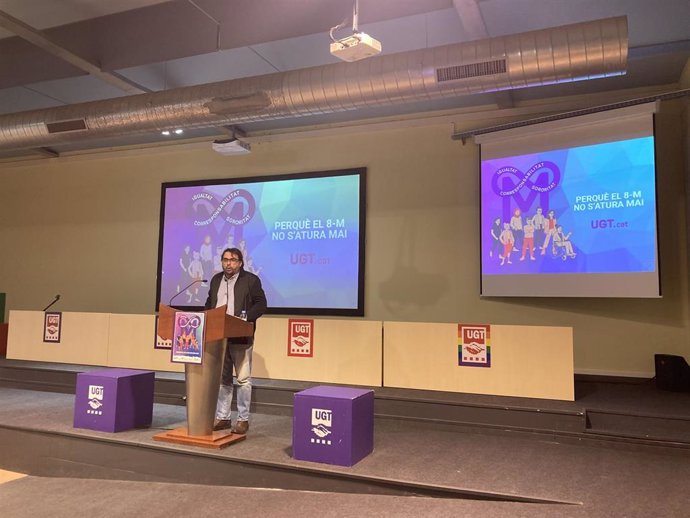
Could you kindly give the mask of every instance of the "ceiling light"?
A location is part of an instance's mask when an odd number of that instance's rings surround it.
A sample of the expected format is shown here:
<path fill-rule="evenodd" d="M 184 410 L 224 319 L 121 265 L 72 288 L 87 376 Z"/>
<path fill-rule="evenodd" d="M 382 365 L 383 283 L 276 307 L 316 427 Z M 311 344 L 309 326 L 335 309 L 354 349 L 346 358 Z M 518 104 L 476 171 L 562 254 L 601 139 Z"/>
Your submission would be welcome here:
<path fill-rule="evenodd" d="M 179 135 L 183 133 L 183 129 L 178 129 L 180 128 L 176 129 L 175 129 L 174 133 Z"/>
<path fill-rule="evenodd" d="M 165 136 L 169 136 L 170 135 L 170 131 L 166 130 L 162 131 L 161 134 Z"/>

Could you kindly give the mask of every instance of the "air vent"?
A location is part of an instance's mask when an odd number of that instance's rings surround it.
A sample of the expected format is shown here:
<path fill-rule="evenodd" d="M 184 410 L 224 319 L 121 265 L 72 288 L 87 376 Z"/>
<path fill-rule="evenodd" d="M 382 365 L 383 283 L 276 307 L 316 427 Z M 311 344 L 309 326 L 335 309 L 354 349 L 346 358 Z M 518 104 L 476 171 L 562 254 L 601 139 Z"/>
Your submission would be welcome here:
<path fill-rule="evenodd" d="M 453 66 L 436 69 L 437 81 L 438 83 L 477 77 L 506 73 L 506 59 L 495 60 L 470 64 Z"/>
<path fill-rule="evenodd" d="M 61 122 L 46 123 L 46 126 L 50 134 L 78 131 L 86 130 L 87 128 L 85 121 L 82 119 L 74 119 L 76 120 L 60 121 Z"/>

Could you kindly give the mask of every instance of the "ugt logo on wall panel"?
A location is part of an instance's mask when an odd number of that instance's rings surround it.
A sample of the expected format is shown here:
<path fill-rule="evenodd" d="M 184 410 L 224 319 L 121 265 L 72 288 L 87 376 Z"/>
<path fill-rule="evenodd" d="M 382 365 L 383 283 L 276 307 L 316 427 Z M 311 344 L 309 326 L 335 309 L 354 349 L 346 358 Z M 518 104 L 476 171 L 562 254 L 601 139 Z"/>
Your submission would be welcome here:
<path fill-rule="evenodd" d="M 287 352 L 288 356 L 307 357 L 313 357 L 314 337 L 314 320 L 294 319 L 288 319 L 288 339 Z"/>
<path fill-rule="evenodd" d="M 462 366 L 491 367 L 490 329 L 490 325 L 470 325 L 458 324 L 458 365 Z"/>

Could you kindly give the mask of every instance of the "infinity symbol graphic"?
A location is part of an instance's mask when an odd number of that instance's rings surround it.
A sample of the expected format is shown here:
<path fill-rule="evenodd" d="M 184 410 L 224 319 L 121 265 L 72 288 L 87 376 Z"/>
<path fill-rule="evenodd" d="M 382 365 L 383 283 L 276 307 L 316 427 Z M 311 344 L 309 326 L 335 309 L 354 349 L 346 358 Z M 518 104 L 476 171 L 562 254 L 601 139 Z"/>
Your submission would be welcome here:
<path fill-rule="evenodd" d="M 207 212 L 208 216 L 206 219 L 194 221 L 194 226 L 198 227 L 208 225 L 224 212 L 226 213 L 224 220 L 233 225 L 244 225 L 253 217 L 255 210 L 255 200 L 251 193 L 243 189 L 236 189 L 228 194 L 219 202 L 217 207 L 214 207 L 213 203 L 203 196 L 194 201 L 192 207 L 195 213 L 201 212 L 202 207 Z M 236 211 L 234 209 L 239 203 L 240 207 L 241 215 L 232 214 Z"/>
<path fill-rule="evenodd" d="M 525 186 L 532 191 L 539 193 L 545 193 L 554 189 L 559 183 L 561 174 L 557 165 L 552 162 L 546 161 L 541 161 L 534 165 L 525 173 L 512 166 L 506 166 L 499 169 L 495 172 L 492 181 L 492 188 L 496 194 L 503 197 L 508 196 L 512 196 L 519 192 Z M 538 172 L 544 170 L 552 174 L 551 182 L 544 186 L 537 185 L 531 178 Z M 510 176 L 516 177 L 517 183 L 509 190 L 502 190 L 499 186 L 499 179 Z"/>
<path fill-rule="evenodd" d="M 198 328 L 200 324 L 200 319 L 196 316 L 189 317 L 182 315 L 179 319 L 179 323 L 180 327 L 187 328 L 187 329 L 192 328 Z"/>

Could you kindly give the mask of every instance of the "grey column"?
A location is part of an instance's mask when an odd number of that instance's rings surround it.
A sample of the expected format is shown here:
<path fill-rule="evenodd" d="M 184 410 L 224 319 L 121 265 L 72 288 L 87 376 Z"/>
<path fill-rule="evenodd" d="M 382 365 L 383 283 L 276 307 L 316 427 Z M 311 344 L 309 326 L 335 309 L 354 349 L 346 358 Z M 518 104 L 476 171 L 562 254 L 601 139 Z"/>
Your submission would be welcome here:
<path fill-rule="evenodd" d="M 203 436 L 212 434 L 224 356 L 226 345 L 226 340 L 211 342 L 206 342 L 201 365 L 191 364 L 185 364 L 187 420 L 188 434 L 194 436 Z"/>

